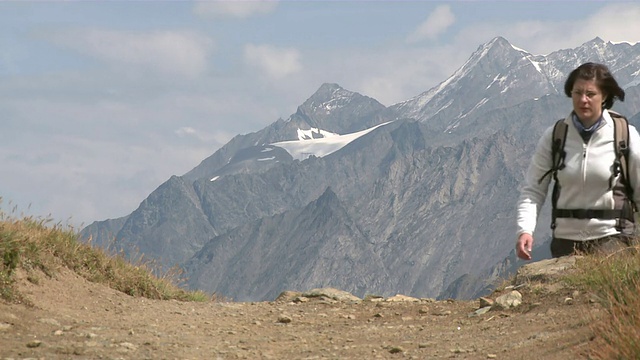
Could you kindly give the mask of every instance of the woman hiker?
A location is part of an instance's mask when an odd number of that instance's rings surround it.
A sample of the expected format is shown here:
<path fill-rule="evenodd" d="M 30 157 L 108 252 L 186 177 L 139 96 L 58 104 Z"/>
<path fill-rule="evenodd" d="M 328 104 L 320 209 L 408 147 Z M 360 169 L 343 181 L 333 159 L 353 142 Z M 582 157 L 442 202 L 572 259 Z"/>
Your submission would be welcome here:
<path fill-rule="evenodd" d="M 516 255 L 522 259 L 530 261 L 537 219 L 547 194 L 550 183 L 554 179 L 554 189 L 552 197 L 552 232 L 551 252 L 553 257 L 600 251 L 612 252 L 632 245 L 635 229 L 634 215 L 635 205 L 640 203 L 640 136 L 634 126 L 627 126 L 626 119 L 610 110 L 616 99 L 624 101 L 625 92 L 618 84 L 605 65 L 586 62 L 571 72 L 565 83 L 564 90 L 566 95 L 572 99 L 573 110 L 568 116 L 546 130 L 539 141 L 525 177 L 517 207 L 517 232 Z"/>

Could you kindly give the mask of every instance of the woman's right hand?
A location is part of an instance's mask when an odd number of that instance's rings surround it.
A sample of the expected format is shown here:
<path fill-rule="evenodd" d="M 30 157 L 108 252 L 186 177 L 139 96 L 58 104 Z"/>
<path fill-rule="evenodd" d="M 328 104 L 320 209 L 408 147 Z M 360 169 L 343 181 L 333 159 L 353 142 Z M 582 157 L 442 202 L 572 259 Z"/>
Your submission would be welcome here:
<path fill-rule="evenodd" d="M 517 241 L 516 248 L 516 253 L 518 257 L 524 260 L 531 260 L 531 254 L 533 242 L 533 235 L 526 233 L 522 233 L 519 237 Z"/>

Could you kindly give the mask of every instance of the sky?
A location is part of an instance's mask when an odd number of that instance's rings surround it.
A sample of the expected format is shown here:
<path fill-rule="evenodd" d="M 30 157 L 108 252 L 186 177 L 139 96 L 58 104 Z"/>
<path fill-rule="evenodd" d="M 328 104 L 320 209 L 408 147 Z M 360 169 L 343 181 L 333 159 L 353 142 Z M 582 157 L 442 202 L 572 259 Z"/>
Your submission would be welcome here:
<path fill-rule="evenodd" d="M 547 54 L 556 50 L 576 47 L 598 36 L 608 42 L 640 42 L 640 3 L 569 1 L 491 1 L 206 1 L 0 1 L 0 208 L 13 216 L 29 215 L 80 228 L 96 221 L 124 216 L 134 211 L 145 198 L 173 175 L 184 175 L 236 135 L 258 131 L 281 118 L 286 119 L 324 83 L 336 83 L 346 89 L 374 98 L 387 106 L 410 99 L 448 79 L 479 46 L 500 35 L 517 47 L 535 54 Z"/>

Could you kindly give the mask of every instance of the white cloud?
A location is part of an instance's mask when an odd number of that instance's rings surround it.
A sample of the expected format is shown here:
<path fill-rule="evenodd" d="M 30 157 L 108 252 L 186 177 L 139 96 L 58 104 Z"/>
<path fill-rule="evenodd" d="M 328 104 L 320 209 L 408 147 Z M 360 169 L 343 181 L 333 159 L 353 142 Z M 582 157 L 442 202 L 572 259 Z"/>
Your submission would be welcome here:
<path fill-rule="evenodd" d="M 214 133 L 210 133 L 205 131 L 198 130 L 192 127 L 187 126 L 181 127 L 173 132 L 180 138 L 193 138 L 199 141 L 204 144 L 215 144 L 219 146 L 223 145 L 231 139 L 233 135 L 227 132 L 222 131 L 218 131 Z"/>
<path fill-rule="evenodd" d="M 606 5 L 593 15 L 577 20 L 553 21 L 529 21 L 476 24 L 472 27 L 463 28 L 456 36 L 456 43 L 473 43 L 480 44 L 487 41 L 496 36 L 502 36 L 515 45 L 534 54 L 547 54 L 562 49 L 574 48 L 599 36 L 605 41 L 619 42 L 623 41 L 635 43 L 640 41 L 640 24 L 637 20 L 640 16 L 640 4 L 629 3 Z"/>
<path fill-rule="evenodd" d="M 298 50 L 291 48 L 279 48 L 268 45 L 261 45 L 247 44 L 244 49 L 244 57 L 245 63 L 262 71 L 268 77 L 274 79 L 280 79 L 292 74 L 300 72 L 303 68 L 300 59 L 300 54 Z"/>
<path fill-rule="evenodd" d="M 599 36 L 605 40 L 615 42 L 627 41 L 633 43 L 640 42 L 640 22 L 637 20 L 640 19 L 640 4 L 628 2 L 623 4 L 614 4 L 606 6 L 600 11 L 586 20 L 585 27 L 589 29 L 591 37 Z"/>
<path fill-rule="evenodd" d="M 180 137 L 190 136 L 194 136 L 198 133 L 197 132 L 194 128 L 190 127 L 182 127 L 178 129 L 174 132 Z"/>
<path fill-rule="evenodd" d="M 63 31 L 55 31 L 42 35 L 55 43 L 67 47 L 109 63 L 147 70 L 151 69 L 163 73 L 191 77 L 195 77 L 207 71 L 209 55 L 213 49 L 213 41 L 209 38 L 195 32 L 187 31 L 168 31 L 136 32 L 90 29 Z"/>
<path fill-rule="evenodd" d="M 255 0 L 253 1 L 207 1 L 197 2 L 194 6 L 194 13 L 199 16 L 204 17 L 232 17 L 245 19 L 257 14 L 267 14 L 273 12 L 277 6 L 278 1 L 268 0 Z"/>
<path fill-rule="evenodd" d="M 440 5 L 429 15 L 427 19 L 416 28 L 407 38 L 407 42 L 414 43 L 426 40 L 433 40 L 437 38 L 437 36 L 447 30 L 455 21 L 455 17 L 449 5 Z"/>

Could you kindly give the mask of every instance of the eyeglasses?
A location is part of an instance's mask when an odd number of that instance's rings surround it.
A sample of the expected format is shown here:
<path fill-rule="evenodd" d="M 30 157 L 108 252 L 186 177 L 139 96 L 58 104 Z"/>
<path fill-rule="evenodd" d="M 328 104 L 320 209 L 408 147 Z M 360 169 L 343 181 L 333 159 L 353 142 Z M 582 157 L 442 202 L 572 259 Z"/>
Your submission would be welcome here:
<path fill-rule="evenodd" d="M 582 96 L 586 95 L 588 99 L 593 99 L 595 96 L 600 95 L 601 95 L 599 92 L 589 91 L 574 90 L 571 92 L 572 96 L 576 96 L 580 98 L 582 98 Z"/>

